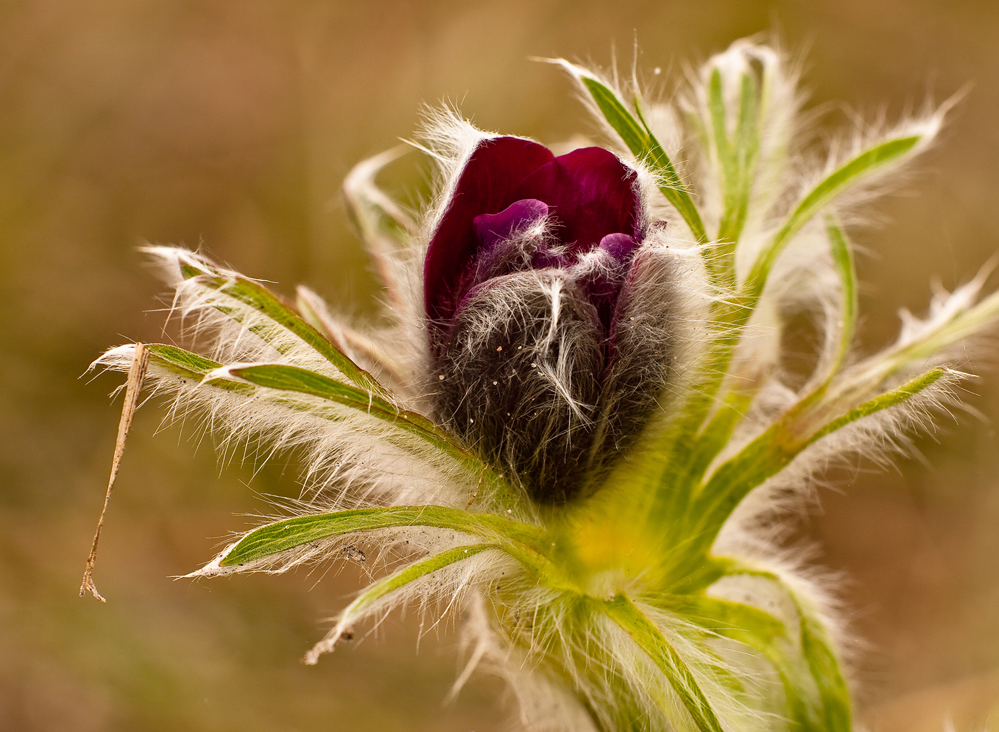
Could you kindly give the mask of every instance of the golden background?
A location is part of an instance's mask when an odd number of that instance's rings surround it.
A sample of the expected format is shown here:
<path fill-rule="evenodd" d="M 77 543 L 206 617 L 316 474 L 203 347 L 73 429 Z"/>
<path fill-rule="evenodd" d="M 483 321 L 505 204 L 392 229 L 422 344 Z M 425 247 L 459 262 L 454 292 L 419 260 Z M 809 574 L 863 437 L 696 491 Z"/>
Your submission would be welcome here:
<path fill-rule="evenodd" d="M 78 378 L 101 350 L 129 340 L 163 340 L 162 289 L 135 248 L 145 241 L 188 244 L 290 293 L 302 281 L 356 317 L 373 314 L 374 283 L 337 194 L 350 165 L 413 133 L 421 104 L 450 99 L 483 127 L 555 142 L 591 128 L 562 74 L 527 58 L 564 55 L 609 64 L 613 45 L 626 68 L 637 36 L 640 66 L 673 75 L 742 36 L 769 31 L 806 60 L 806 85 L 829 130 L 848 124 L 852 111 L 895 118 L 930 97 L 939 101 L 967 87 L 940 144 L 902 191 L 872 208 L 877 226 L 854 236 L 863 247 L 863 344 L 870 349 L 895 337 L 897 306 L 924 308 L 934 276 L 949 288 L 969 278 L 999 245 L 999 3 L 844 0 L 836 2 L 572 2 L 556 0 L 389 2 L 109 0 L 98 3 L 6 0 L 0 4 L 0 691 L 0 730 L 267 730 L 500 730 L 507 714 L 499 684 L 479 675 L 452 706 L 441 704 L 459 665 L 453 622 L 419 638 L 419 618 L 392 616 L 373 638 L 347 646 L 308 669 L 298 661 L 361 582 L 357 569 L 195 583 L 171 580 L 209 560 L 228 532 L 250 524 L 243 514 L 268 510 L 263 494 L 296 495 L 298 480 L 294 458 L 279 458 L 255 476 L 250 466 L 219 467 L 210 438 L 199 439 L 193 425 L 161 429 L 162 405 L 139 411 L 108 519 L 95 579 L 109 604 L 76 597 L 111 458 L 120 402 L 106 399 L 118 377 Z M 907 461 L 885 475 L 865 466 L 822 496 L 823 510 L 807 518 L 801 534 L 820 540 L 823 563 L 845 575 L 843 596 L 855 634 L 860 718 L 883 732 L 939 730 L 949 716 L 960 730 L 979 730 L 999 709 L 999 453 L 994 424 L 999 411 L 999 371 L 984 369 L 967 402 L 992 420 L 965 415 L 919 443 L 927 462 Z"/>

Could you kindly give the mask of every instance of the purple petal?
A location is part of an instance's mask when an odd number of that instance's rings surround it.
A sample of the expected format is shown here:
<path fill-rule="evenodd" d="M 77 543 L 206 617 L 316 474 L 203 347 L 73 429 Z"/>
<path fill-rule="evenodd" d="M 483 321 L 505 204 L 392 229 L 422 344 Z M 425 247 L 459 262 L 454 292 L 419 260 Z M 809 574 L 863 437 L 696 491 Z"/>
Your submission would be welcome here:
<path fill-rule="evenodd" d="M 534 199 L 523 199 L 515 202 L 499 213 L 493 214 L 483 214 L 474 217 L 473 224 L 479 244 L 479 252 L 486 252 L 493 248 L 498 241 L 509 239 L 516 232 L 523 231 L 547 215 L 549 210 L 547 205 L 541 201 Z"/>
<path fill-rule="evenodd" d="M 629 262 L 636 249 L 639 247 L 639 243 L 634 236 L 622 233 L 614 233 L 604 236 L 599 243 L 599 248 L 607 252 L 619 263 L 623 264 Z"/>
<path fill-rule="evenodd" d="M 622 233 L 640 239 L 640 201 L 636 186 L 637 174 L 612 153 L 601 148 L 591 147 L 576 150 L 540 166 L 517 187 L 516 198 L 533 198 L 547 203 L 560 227 L 555 232 L 561 242 L 571 245 L 572 252 L 586 251 L 595 247 L 607 234 Z"/>
<path fill-rule="evenodd" d="M 612 322 L 621 290 L 632 264 L 634 255 L 640 244 L 635 238 L 626 234 L 608 234 L 600 240 L 599 249 L 605 253 L 603 263 L 599 266 L 581 264 L 579 282 L 590 301 L 596 308 L 605 333 L 609 335 L 612 329 Z"/>
<path fill-rule="evenodd" d="M 425 304 L 427 314 L 432 322 L 450 321 L 461 294 L 469 265 L 473 262 L 478 244 L 473 221 L 477 215 L 501 212 L 513 202 L 531 196 L 516 195 L 516 189 L 529 174 L 554 159 L 552 153 L 541 145 L 524 139 L 509 137 L 500 137 L 483 141 L 471 155 L 459 178 L 450 204 L 429 245 L 424 270 Z"/>
<path fill-rule="evenodd" d="M 498 214 L 483 214 L 472 219 L 478 245 L 474 260 L 470 261 L 460 285 L 462 291 L 475 286 L 487 279 L 500 276 L 532 267 L 531 255 L 540 242 L 536 240 L 525 239 L 526 230 L 546 216 L 548 211 L 547 205 L 533 198 L 515 202 Z"/>

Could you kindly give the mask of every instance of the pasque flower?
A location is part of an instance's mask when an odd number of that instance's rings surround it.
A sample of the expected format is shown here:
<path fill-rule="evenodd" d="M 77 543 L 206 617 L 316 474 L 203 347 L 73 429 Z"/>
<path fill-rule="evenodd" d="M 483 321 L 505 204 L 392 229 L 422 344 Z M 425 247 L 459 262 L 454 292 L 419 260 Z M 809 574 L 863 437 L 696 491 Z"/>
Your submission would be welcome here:
<path fill-rule="evenodd" d="M 853 351 L 857 287 L 846 217 L 932 142 L 942 121 L 942 111 L 854 135 L 819 159 L 799 126 L 796 78 L 778 52 L 744 40 L 710 60 L 670 102 L 656 102 L 593 71 L 562 61 L 605 131 L 607 148 L 583 147 L 557 156 L 532 140 L 483 133 L 447 110 L 432 116 L 418 146 L 439 165 L 436 194 L 415 218 L 374 185 L 377 172 L 400 156 L 396 150 L 357 166 L 344 190 L 385 287 L 389 327 L 363 330 L 333 316 L 316 294 L 302 288 L 293 307 L 258 283 L 184 249 L 150 247 L 176 290 L 176 309 L 209 355 L 166 345 L 128 345 L 109 351 L 97 363 L 125 371 L 148 360 L 147 384 L 173 395 L 175 412 L 201 411 L 224 441 L 247 441 L 263 460 L 277 449 L 296 448 L 305 456 L 307 484 L 301 499 L 236 540 L 195 576 L 274 570 L 346 556 L 388 559 L 392 566 L 342 611 L 330 633 L 306 657 L 310 663 L 402 603 L 441 600 L 445 612 L 460 609 L 471 652 L 458 687 L 481 662 L 506 678 L 517 696 L 524 726 L 548 730 L 787 730 L 847 732 L 853 725 L 842 638 L 829 583 L 780 540 L 783 526 L 826 468 L 857 456 L 884 461 L 955 400 L 958 368 L 999 318 L 999 295 L 979 298 L 983 277 L 934 298 L 925 319 L 905 313 L 897 342 L 869 355 Z M 790 375 L 784 365 L 782 330 L 789 317 L 805 315 L 824 334 L 811 374 Z"/>
<path fill-rule="evenodd" d="M 636 173 L 611 152 L 595 147 L 578 149 L 557 157 L 537 143 L 511 136 L 483 140 L 469 156 L 443 216 L 430 241 L 425 261 L 424 292 L 431 352 L 438 379 L 436 411 L 443 420 L 494 464 L 505 467 L 538 502 L 561 502 L 584 490 L 587 472 L 600 467 L 606 455 L 619 454 L 622 442 L 641 425 L 668 373 L 671 336 L 668 312 L 635 312 L 633 290 L 648 284 L 649 260 L 664 253 L 651 244 L 640 250 L 648 226 Z M 651 342 L 640 345 L 628 333 L 637 318 L 662 317 Z M 639 358 L 661 366 L 655 371 L 638 367 Z"/>

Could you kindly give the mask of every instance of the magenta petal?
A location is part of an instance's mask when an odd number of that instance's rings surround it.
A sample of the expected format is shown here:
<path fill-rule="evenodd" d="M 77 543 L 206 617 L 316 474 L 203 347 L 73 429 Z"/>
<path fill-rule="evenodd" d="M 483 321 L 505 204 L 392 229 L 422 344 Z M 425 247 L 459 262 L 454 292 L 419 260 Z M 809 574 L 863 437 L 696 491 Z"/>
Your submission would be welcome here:
<path fill-rule="evenodd" d="M 613 316 L 621 289 L 633 260 L 634 254 L 640 245 L 634 237 L 624 234 L 617 233 L 607 235 L 600 240 L 599 248 L 613 257 L 613 263 L 609 266 L 591 269 L 581 277 L 580 283 L 589 300 L 596 308 L 605 333 L 610 333 Z"/>
<path fill-rule="evenodd" d="M 474 262 L 470 262 L 457 293 L 460 298 L 455 314 L 465 299 L 464 291 L 477 285 L 485 280 L 529 268 L 529 262 L 523 236 L 529 228 L 547 216 L 548 206 L 532 198 L 515 202 L 498 214 L 483 214 L 474 218 L 473 223 L 478 244 Z M 538 242 L 529 242 L 536 247 Z"/>
<path fill-rule="evenodd" d="M 471 155 L 460 176 L 450 203 L 429 245 L 425 262 L 424 279 L 426 311 L 432 322 L 446 322 L 453 316 L 455 307 L 462 294 L 461 285 L 470 263 L 474 258 L 478 244 L 473 223 L 474 218 L 484 213 L 498 213 L 515 201 L 531 197 L 516 195 L 516 188 L 531 173 L 555 158 L 544 146 L 527 140 L 511 137 L 500 137 L 483 141 Z"/>
<path fill-rule="evenodd" d="M 574 253 L 594 248 L 607 234 L 622 233 L 640 239 L 640 216 L 641 206 L 636 184 L 637 174 L 612 153 L 601 148 L 591 147 L 576 150 L 540 166 L 518 186 L 516 198 L 533 198 L 546 202 L 560 227 L 555 232 L 561 242 L 572 244 Z"/>
<path fill-rule="evenodd" d="M 525 230 L 548 214 L 548 206 L 541 201 L 534 199 L 523 199 L 515 202 L 497 214 L 484 214 L 474 217 L 473 224 L 480 247 L 480 252 L 488 251 L 492 249 L 498 241 L 508 239 L 516 232 Z"/>
<path fill-rule="evenodd" d="M 619 264 L 630 263 L 630 260 L 635 251 L 640 245 L 634 236 L 621 233 L 613 233 L 605 236 L 599 241 L 599 248 L 609 253 Z"/>

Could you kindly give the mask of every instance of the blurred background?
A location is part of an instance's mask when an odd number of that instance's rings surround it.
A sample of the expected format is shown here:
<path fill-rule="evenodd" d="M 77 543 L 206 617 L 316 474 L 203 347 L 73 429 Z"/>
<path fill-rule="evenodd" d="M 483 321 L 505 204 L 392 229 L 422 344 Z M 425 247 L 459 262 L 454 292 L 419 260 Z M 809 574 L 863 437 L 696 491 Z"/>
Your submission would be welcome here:
<path fill-rule="evenodd" d="M 353 164 L 413 133 L 421 104 L 452 100 L 481 126 L 554 143 L 590 127 L 562 74 L 528 57 L 562 55 L 609 64 L 615 47 L 626 68 L 637 37 L 640 65 L 674 74 L 745 35 L 769 32 L 806 59 L 806 84 L 830 131 L 856 112 L 893 119 L 925 100 L 967 90 L 940 143 L 905 189 L 878 204 L 876 226 L 860 234 L 864 346 L 874 348 L 895 337 L 898 306 L 923 309 L 934 277 L 949 288 L 967 279 L 998 250 L 995 197 L 999 186 L 999 3 L 845 0 L 833 3 L 660 0 L 656 2 L 539 0 L 386 2 L 221 0 L 104 0 L 100 3 L 0 1 L 0 495 L 0 730 L 359 730 L 501 730 L 510 711 L 497 682 L 478 676 L 451 706 L 442 701 L 460 666 L 453 626 L 420 637 L 418 618 L 392 616 L 374 638 L 342 648 L 311 669 L 298 661 L 360 584 L 356 569 L 192 583 L 172 580 L 210 559 L 228 532 L 249 525 L 247 514 L 266 510 L 265 495 L 295 496 L 299 482 L 294 460 L 275 460 L 263 472 L 217 462 L 210 439 L 199 440 L 193 427 L 163 426 L 163 406 L 146 406 L 136 418 L 105 531 L 95 579 L 108 605 L 76 596 L 109 469 L 120 405 L 107 399 L 120 377 L 80 378 L 88 363 L 107 347 L 134 340 L 163 341 L 162 288 L 135 249 L 144 242 L 180 243 L 203 250 L 287 294 L 304 282 L 359 319 L 374 314 L 375 284 L 339 199 L 339 183 Z M 919 443 L 926 461 L 906 461 L 887 474 L 866 469 L 845 479 L 801 529 L 822 546 L 822 562 L 847 577 L 843 593 L 855 637 L 859 718 L 875 731 L 938 731 L 947 717 L 961 730 L 980 730 L 999 709 L 999 371 L 984 369 L 967 401 L 984 416 L 966 415 Z"/>

